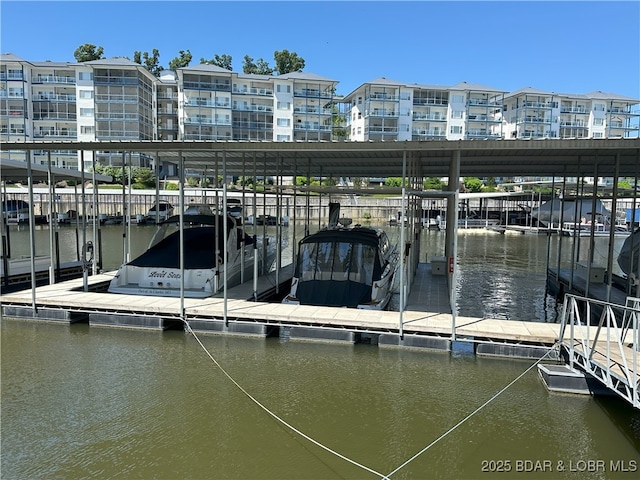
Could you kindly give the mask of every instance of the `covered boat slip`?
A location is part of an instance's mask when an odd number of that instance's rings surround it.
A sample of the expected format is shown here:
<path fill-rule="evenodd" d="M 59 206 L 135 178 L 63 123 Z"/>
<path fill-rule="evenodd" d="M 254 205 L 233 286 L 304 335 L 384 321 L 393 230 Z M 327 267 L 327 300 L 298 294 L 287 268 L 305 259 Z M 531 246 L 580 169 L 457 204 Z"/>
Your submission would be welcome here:
<path fill-rule="evenodd" d="M 510 342 L 513 348 L 533 351 L 540 343 L 547 349 L 558 340 L 558 325 L 521 321 L 457 317 L 455 308 L 457 291 L 457 224 L 461 177 L 554 177 L 554 194 L 567 195 L 565 185 L 570 178 L 613 177 L 614 211 L 618 179 L 622 177 L 635 179 L 634 190 L 636 196 L 640 169 L 640 139 L 591 139 L 491 140 L 379 142 L 224 142 L 178 141 L 84 142 L 72 141 L 50 142 L 8 142 L 4 149 L 19 151 L 69 149 L 83 152 L 108 151 L 121 154 L 123 166 L 134 151 L 154 158 L 154 166 L 174 164 L 184 184 L 184 170 L 230 175 L 276 178 L 271 193 L 282 199 L 284 190 L 294 197 L 309 197 L 311 188 L 294 188 L 281 182 L 284 175 L 327 178 L 352 177 L 402 177 L 402 187 L 348 189 L 333 187 L 316 188 L 314 193 L 330 200 L 333 194 L 371 195 L 380 193 L 402 196 L 401 218 L 408 218 L 400 227 L 400 260 L 399 311 L 374 311 L 304 305 L 285 305 L 233 299 L 226 287 L 222 297 L 202 300 L 120 296 L 117 305 L 103 293 L 61 290 L 59 284 L 3 297 L 3 312 L 8 315 L 20 307 L 22 316 L 36 316 L 44 309 L 72 313 L 101 309 L 92 314 L 96 323 L 121 322 L 123 317 L 136 316 L 157 326 L 157 319 L 169 318 L 179 322 L 217 324 L 222 332 L 243 333 L 243 329 L 267 328 L 272 323 L 293 335 L 302 329 L 310 337 L 314 331 L 318 338 L 352 341 L 355 337 L 372 333 L 380 344 L 412 346 L 442 346 L 446 349 L 457 340 L 482 341 L 484 346 L 500 340 Z M 447 311 L 412 310 L 413 294 L 421 289 L 412 276 L 421 267 L 418 237 L 421 231 L 415 220 L 423 209 L 423 200 L 446 198 L 446 237 L 443 255 L 447 272 L 441 277 L 430 275 L 429 281 L 445 281 Z M 444 191 L 424 191 L 423 180 L 427 177 L 448 177 L 448 189 Z M 274 285 L 280 285 L 278 264 Z M 226 202 L 226 184 L 221 198 Z M 84 290 L 89 290 L 86 277 Z"/>

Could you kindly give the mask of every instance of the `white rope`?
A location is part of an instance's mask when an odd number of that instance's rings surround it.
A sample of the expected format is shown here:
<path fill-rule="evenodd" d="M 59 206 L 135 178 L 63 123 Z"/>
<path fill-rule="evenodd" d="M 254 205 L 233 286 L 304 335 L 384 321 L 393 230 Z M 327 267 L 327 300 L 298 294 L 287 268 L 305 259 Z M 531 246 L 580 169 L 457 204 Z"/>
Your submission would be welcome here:
<path fill-rule="evenodd" d="M 286 422 L 262 404 L 250 394 L 238 383 L 226 371 L 211 354 L 202 343 L 190 326 L 187 321 L 183 319 L 184 324 L 186 325 L 187 331 L 191 333 L 201 347 L 207 355 L 226 377 L 242 392 L 252 401 L 263 410 L 276 420 L 285 426 L 317 446 L 334 455 L 383 479 L 386 478 L 384 475 L 349 458 L 339 453 L 320 443 Z"/>
<path fill-rule="evenodd" d="M 557 342 L 556 344 L 540 358 L 529 367 L 521 374 L 512 381 L 466 417 L 448 430 L 428 445 L 395 469 L 385 476 L 385 478 L 389 478 L 410 463 L 459 427 L 503 393 L 544 359 L 558 344 Z"/>

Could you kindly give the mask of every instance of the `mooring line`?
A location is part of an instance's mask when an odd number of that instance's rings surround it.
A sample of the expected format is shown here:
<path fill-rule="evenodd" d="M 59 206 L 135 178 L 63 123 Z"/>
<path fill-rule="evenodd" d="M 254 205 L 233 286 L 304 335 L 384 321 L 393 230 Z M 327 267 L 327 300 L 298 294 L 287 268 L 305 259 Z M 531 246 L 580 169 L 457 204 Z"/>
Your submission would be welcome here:
<path fill-rule="evenodd" d="M 185 319 L 182 319 L 188 332 L 190 332 L 207 355 L 223 374 L 244 394 L 259 407 L 280 423 L 317 446 L 349 463 L 373 474 L 383 479 L 388 478 L 384 475 L 341 454 L 322 444 L 288 423 L 275 414 L 262 404 L 242 387 L 219 363 L 211 354 L 203 344 Z"/>
<path fill-rule="evenodd" d="M 399 466 L 384 477 L 385 478 L 389 478 L 424 453 L 433 446 L 443 439 L 462 425 L 503 393 L 537 365 L 559 345 L 557 341 L 545 354 L 530 366 L 522 373 L 488 400 L 463 419 L 425 447 Z"/>

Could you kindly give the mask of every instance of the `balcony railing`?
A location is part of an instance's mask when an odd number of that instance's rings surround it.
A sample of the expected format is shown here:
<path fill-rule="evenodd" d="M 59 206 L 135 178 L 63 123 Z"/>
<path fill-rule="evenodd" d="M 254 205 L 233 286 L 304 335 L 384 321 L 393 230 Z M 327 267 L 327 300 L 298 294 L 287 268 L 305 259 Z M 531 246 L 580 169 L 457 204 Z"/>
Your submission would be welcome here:
<path fill-rule="evenodd" d="M 37 75 L 34 77 L 32 77 L 32 83 L 37 84 L 53 83 L 74 85 L 76 82 L 76 78 L 72 76 L 66 76 L 44 75 Z"/>
<path fill-rule="evenodd" d="M 436 114 L 428 114 L 414 113 L 412 117 L 413 121 L 446 121 L 446 117 L 444 115 Z"/>
<path fill-rule="evenodd" d="M 270 122 L 253 122 L 238 120 L 233 120 L 233 128 L 250 129 L 272 129 L 274 125 Z"/>
<path fill-rule="evenodd" d="M 260 88 L 254 87 L 246 88 L 248 87 L 234 85 L 232 92 L 238 94 L 254 95 L 261 96 L 273 96 L 273 90 L 266 88 Z"/>
<path fill-rule="evenodd" d="M 94 76 L 94 84 L 120 85 L 136 85 L 140 82 L 137 77 L 118 77 L 98 76 Z"/>
<path fill-rule="evenodd" d="M 365 129 L 365 133 L 398 133 L 398 129 L 397 127 L 385 126 L 370 126 L 366 128 Z"/>
<path fill-rule="evenodd" d="M 414 97 L 413 102 L 413 104 L 419 106 L 424 105 L 447 106 L 448 104 L 448 100 L 446 99 L 426 98 Z"/>
<path fill-rule="evenodd" d="M 34 132 L 34 138 L 55 137 L 77 137 L 77 130 L 68 130 L 63 129 L 59 130 L 42 130 Z"/>
<path fill-rule="evenodd" d="M 33 101 L 45 101 L 66 102 L 76 102 L 76 95 L 68 94 L 42 93 L 44 94 L 38 94 L 33 97 Z"/>
<path fill-rule="evenodd" d="M 297 97 L 321 98 L 332 98 L 332 92 L 321 91 L 317 89 L 308 89 L 302 88 L 304 89 L 300 89 L 294 90 L 294 96 Z"/>
<path fill-rule="evenodd" d="M 0 116 L 20 117 L 24 117 L 25 113 L 24 109 L 12 108 L 8 108 L 10 109 L 0 109 Z"/>
<path fill-rule="evenodd" d="M 177 100 L 178 98 L 178 93 L 176 92 L 169 93 L 163 92 L 158 92 L 156 97 L 160 100 Z"/>
<path fill-rule="evenodd" d="M 132 103 L 138 103 L 139 96 L 135 95 L 131 95 L 109 94 L 99 94 L 95 96 L 96 102 L 109 102 Z"/>
<path fill-rule="evenodd" d="M 273 112 L 273 107 L 270 105 L 255 104 L 233 103 L 233 110 L 241 111 L 256 112 Z"/>
<path fill-rule="evenodd" d="M 97 112 L 94 117 L 98 120 L 137 120 L 143 117 L 138 113 L 130 112 L 132 113 L 116 112 Z"/>
<path fill-rule="evenodd" d="M 398 113 L 396 111 L 392 110 L 381 109 L 377 109 L 373 108 L 369 113 L 369 116 L 380 117 L 398 117 Z"/>
<path fill-rule="evenodd" d="M 327 109 L 314 106 L 295 106 L 294 109 L 294 114 L 311 114 L 330 115 L 333 113 L 331 109 Z"/>
<path fill-rule="evenodd" d="M 0 98 L 8 98 L 23 99 L 24 97 L 24 92 L 22 91 L 13 92 L 13 91 L 0 90 Z"/>
<path fill-rule="evenodd" d="M 0 72 L 0 80 L 3 81 L 12 80 L 16 81 L 20 81 L 24 80 L 24 77 L 22 72 L 13 72 L 9 73 L 5 72 Z"/>
<path fill-rule="evenodd" d="M 182 136 L 184 140 L 196 140 L 209 141 L 228 140 L 230 136 L 225 134 L 223 135 L 204 134 L 192 133 L 186 133 Z"/>
<path fill-rule="evenodd" d="M 329 125 L 321 125 L 315 122 L 302 122 L 294 124 L 294 130 L 298 130 L 319 131 L 331 131 L 332 127 Z"/>
<path fill-rule="evenodd" d="M 34 112 L 33 120 L 76 120 L 77 116 L 75 112 Z"/>
<path fill-rule="evenodd" d="M 561 106 L 560 112 L 563 113 L 584 114 L 586 114 L 590 112 L 585 108 L 587 107 L 579 106 Z"/>
<path fill-rule="evenodd" d="M 198 90 L 204 90 L 227 91 L 227 92 L 231 91 L 231 87 L 230 83 L 210 82 L 203 82 L 183 81 L 183 89 L 185 90 L 189 89 Z"/>
<path fill-rule="evenodd" d="M 446 135 L 444 130 L 440 129 L 412 129 L 412 135 L 418 136 L 437 137 L 442 137 Z"/>

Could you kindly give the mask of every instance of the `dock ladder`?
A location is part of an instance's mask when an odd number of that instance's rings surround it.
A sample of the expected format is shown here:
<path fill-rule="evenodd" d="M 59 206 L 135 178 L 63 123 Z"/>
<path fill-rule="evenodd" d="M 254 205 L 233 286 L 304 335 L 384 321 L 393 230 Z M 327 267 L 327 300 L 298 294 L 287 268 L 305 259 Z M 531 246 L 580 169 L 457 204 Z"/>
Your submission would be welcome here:
<path fill-rule="evenodd" d="M 640 298 L 627 297 L 626 304 L 622 305 L 566 294 L 564 300 L 559 342 L 562 353 L 571 368 L 577 368 L 594 377 L 609 389 L 628 401 L 635 408 L 640 408 L 639 388 L 640 382 L 639 360 L 640 354 Z"/>

